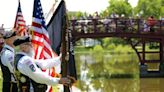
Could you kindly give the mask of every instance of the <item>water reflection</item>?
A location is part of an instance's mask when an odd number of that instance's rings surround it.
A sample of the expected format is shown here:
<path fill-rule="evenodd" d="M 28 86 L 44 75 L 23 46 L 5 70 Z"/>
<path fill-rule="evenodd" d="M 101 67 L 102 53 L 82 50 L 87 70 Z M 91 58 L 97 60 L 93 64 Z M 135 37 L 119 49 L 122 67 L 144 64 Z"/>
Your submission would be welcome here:
<path fill-rule="evenodd" d="M 164 86 L 163 88 L 164 82 L 164 78 L 141 78 L 140 81 L 140 92 L 164 92 Z"/>
<path fill-rule="evenodd" d="M 77 72 L 78 74 L 78 79 L 79 79 L 75 86 L 83 92 L 164 92 L 164 86 L 162 89 L 162 85 L 164 85 L 164 79 L 155 78 L 153 79 L 148 78 L 146 79 L 140 79 L 139 76 L 138 57 L 134 54 L 122 55 L 116 55 L 93 53 L 76 53 L 75 57 L 76 61 Z M 125 78 L 125 77 L 129 77 L 130 78 Z"/>

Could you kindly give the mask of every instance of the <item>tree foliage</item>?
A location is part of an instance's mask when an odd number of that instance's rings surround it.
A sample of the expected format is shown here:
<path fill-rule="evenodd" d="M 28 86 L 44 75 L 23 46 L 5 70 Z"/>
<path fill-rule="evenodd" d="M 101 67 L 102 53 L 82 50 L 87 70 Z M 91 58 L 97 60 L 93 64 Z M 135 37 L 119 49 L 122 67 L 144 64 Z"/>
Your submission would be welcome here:
<path fill-rule="evenodd" d="M 106 9 L 99 13 L 100 15 L 100 17 L 106 17 L 113 13 L 113 12 L 119 15 L 120 17 L 122 14 L 126 17 L 132 16 L 133 18 L 136 15 L 140 15 L 144 18 L 146 18 L 152 15 L 157 18 L 164 17 L 164 0 L 138 0 L 138 3 L 136 7 L 134 8 L 132 8 L 132 7 L 128 1 L 130 0 L 109 0 L 109 5 Z M 85 12 L 79 12 L 81 11 L 75 12 L 70 12 L 69 10 L 68 15 L 69 19 L 73 19 L 71 18 L 74 17 L 78 19 L 81 18 L 82 15 L 83 17 L 88 15 L 90 15 Z"/>
<path fill-rule="evenodd" d="M 86 16 L 86 13 L 84 13 L 79 11 L 77 12 L 68 12 L 68 17 L 69 19 L 73 19 L 73 17 L 77 19 L 80 19 L 80 17 Z"/>
<path fill-rule="evenodd" d="M 125 17 L 131 16 L 132 14 L 132 7 L 128 2 L 128 0 L 109 0 L 109 6 L 107 8 L 108 12 L 111 13 L 113 12 L 119 15 L 120 17 L 122 14 L 125 15 Z"/>
<path fill-rule="evenodd" d="M 164 0 L 139 0 L 138 3 L 138 4 L 135 10 L 136 10 L 135 13 L 137 13 L 141 15 L 142 17 L 146 18 L 150 16 L 155 16 L 156 18 L 160 18 L 159 17 L 164 15 L 164 5 L 162 5 L 163 3 L 161 2 L 164 2 Z"/>

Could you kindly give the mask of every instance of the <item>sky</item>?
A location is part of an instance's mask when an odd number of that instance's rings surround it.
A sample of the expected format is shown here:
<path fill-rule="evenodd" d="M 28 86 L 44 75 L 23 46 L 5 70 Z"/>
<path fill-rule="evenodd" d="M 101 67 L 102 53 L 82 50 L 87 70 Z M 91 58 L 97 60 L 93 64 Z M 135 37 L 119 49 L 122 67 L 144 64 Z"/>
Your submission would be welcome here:
<path fill-rule="evenodd" d="M 66 6 L 69 12 L 70 11 L 80 11 L 90 13 L 94 13 L 96 11 L 100 12 L 101 11 L 105 9 L 108 5 L 108 0 L 65 0 L 66 2 Z M 0 0 L 0 27 L 2 23 L 3 25 L 4 23 L 4 28 L 12 28 L 14 24 L 15 19 L 18 5 L 18 0 Z M 20 0 L 21 4 L 21 7 L 23 15 L 27 25 L 31 25 L 32 20 L 33 4 L 34 0 Z M 46 15 L 49 11 L 55 1 L 56 0 L 41 0 L 41 4 L 42 4 L 43 11 L 45 14 Z M 130 3 L 133 7 L 137 5 L 137 1 L 139 0 L 129 0 Z M 60 0 L 58 0 L 59 3 Z"/>

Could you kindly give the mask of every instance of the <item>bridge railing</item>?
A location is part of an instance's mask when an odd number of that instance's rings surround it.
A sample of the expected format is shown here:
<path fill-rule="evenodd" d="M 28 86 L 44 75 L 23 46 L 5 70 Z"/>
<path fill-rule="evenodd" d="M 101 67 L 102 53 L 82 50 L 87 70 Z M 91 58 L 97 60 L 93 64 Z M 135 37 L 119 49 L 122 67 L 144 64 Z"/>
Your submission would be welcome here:
<path fill-rule="evenodd" d="M 88 19 L 70 20 L 70 30 L 71 28 L 74 34 L 79 33 L 83 34 L 90 33 L 135 33 L 139 34 L 152 33 L 152 32 L 156 34 L 164 34 L 164 21 L 162 20 L 155 20 L 155 22 L 152 28 L 147 24 L 147 20 L 141 19 L 122 18 L 103 18 L 99 19 Z"/>

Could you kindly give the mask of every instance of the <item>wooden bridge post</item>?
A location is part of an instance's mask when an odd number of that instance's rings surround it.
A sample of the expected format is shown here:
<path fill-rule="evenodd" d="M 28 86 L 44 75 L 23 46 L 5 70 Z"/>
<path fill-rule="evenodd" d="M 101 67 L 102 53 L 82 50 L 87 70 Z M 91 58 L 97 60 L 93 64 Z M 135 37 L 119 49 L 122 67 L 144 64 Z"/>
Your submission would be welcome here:
<path fill-rule="evenodd" d="M 93 27 L 94 33 L 97 33 L 98 29 L 97 30 L 98 19 L 94 18 L 96 19 L 92 19 L 93 23 Z"/>
<path fill-rule="evenodd" d="M 160 28 L 161 34 L 163 34 L 164 36 L 164 20 L 160 20 Z M 164 39 L 163 40 L 164 42 Z"/>
<path fill-rule="evenodd" d="M 161 55 L 160 53 L 161 56 L 161 60 L 160 65 L 159 69 L 160 67 L 160 74 L 161 72 L 164 76 L 164 39 L 163 37 L 161 44 L 160 51 L 161 49 Z"/>
<path fill-rule="evenodd" d="M 141 65 L 144 65 L 145 63 L 145 41 L 143 39 L 142 46 L 142 58 Z"/>
<path fill-rule="evenodd" d="M 146 44 L 144 39 L 142 39 L 142 58 L 140 62 L 140 74 L 143 75 L 147 75 L 148 73 L 148 67 L 145 63 L 145 44 Z"/>
<path fill-rule="evenodd" d="M 117 34 L 118 30 L 118 18 L 114 18 L 114 23 L 115 21 L 116 29 L 115 31 Z"/>
<path fill-rule="evenodd" d="M 137 33 L 140 33 L 140 18 L 138 18 L 137 21 L 137 30 L 138 28 Z"/>
<path fill-rule="evenodd" d="M 72 25 L 70 26 L 72 26 L 72 30 L 75 31 L 75 27 L 76 23 L 77 20 L 71 20 Z"/>

